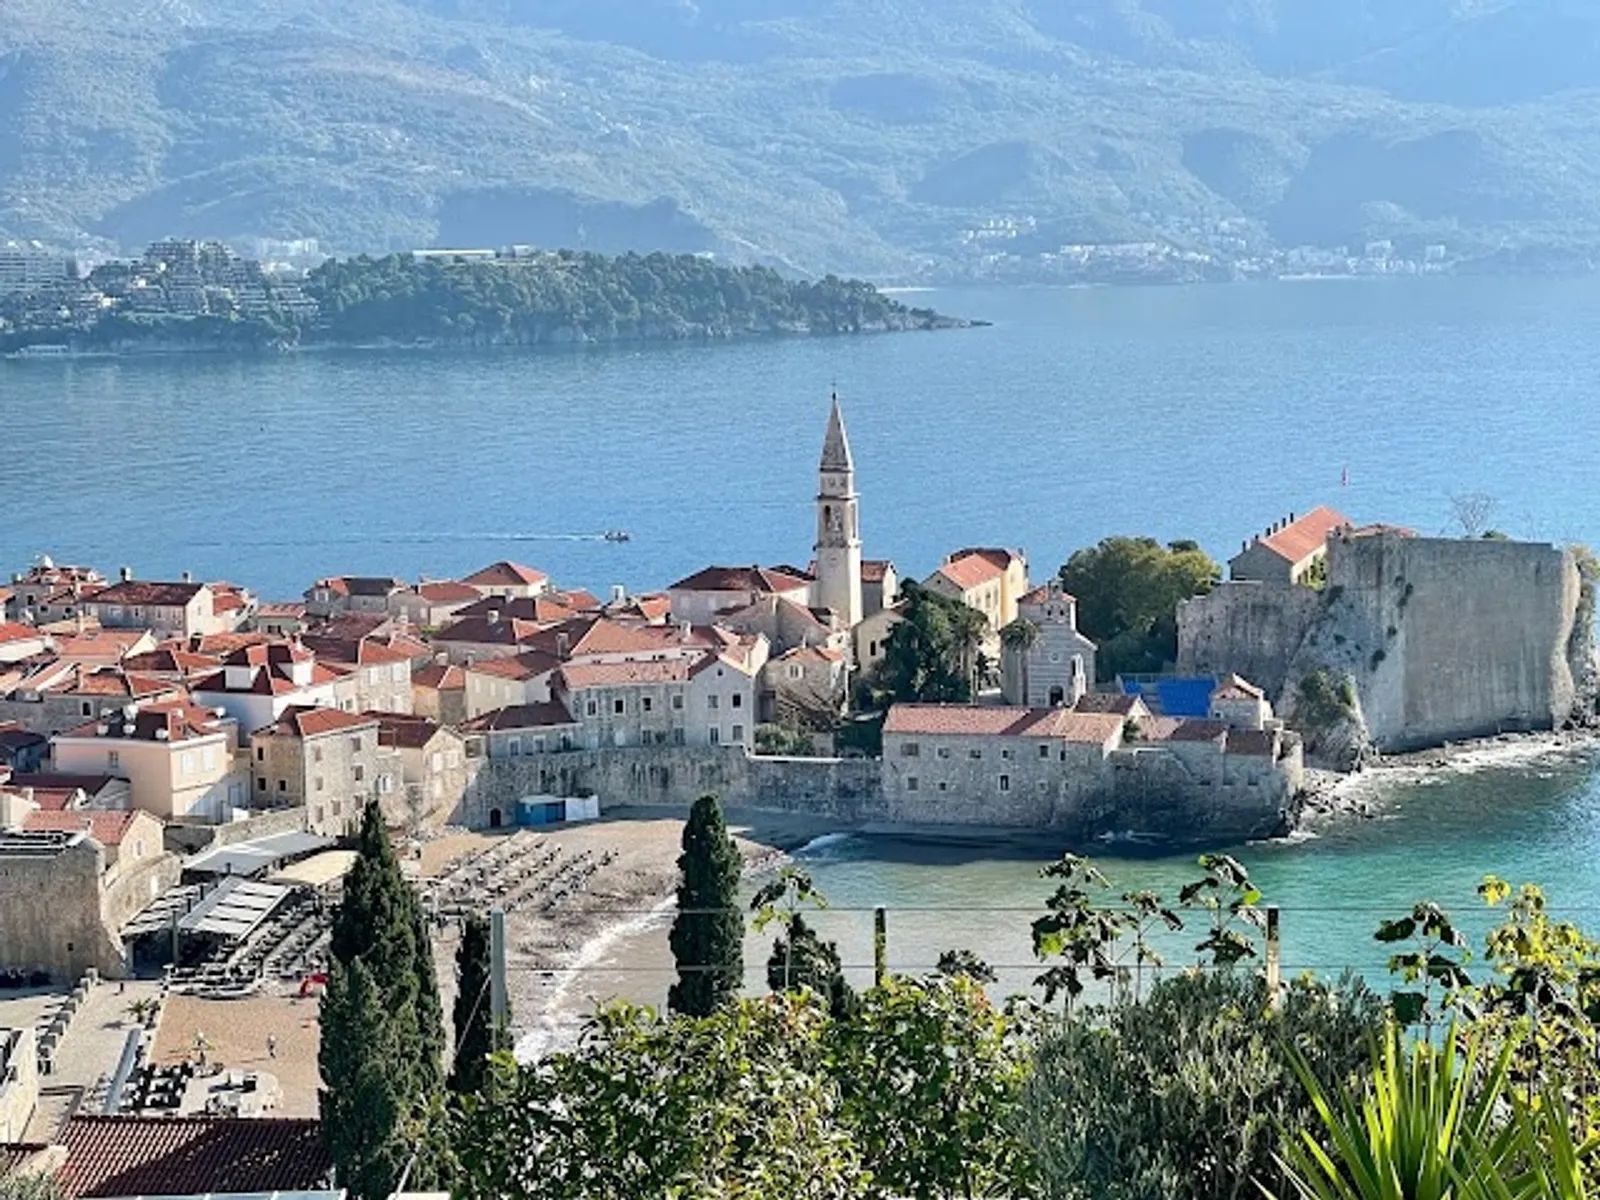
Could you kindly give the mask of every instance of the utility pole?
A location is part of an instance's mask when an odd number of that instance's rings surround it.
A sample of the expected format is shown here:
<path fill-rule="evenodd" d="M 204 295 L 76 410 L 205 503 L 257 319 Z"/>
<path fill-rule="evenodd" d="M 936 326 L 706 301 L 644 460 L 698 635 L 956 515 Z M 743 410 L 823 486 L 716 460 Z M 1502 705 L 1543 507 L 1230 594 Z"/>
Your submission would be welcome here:
<path fill-rule="evenodd" d="M 507 1017 L 507 996 L 505 914 L 504 909 L 497 906 L 490 911 L 491 969 L 491 985 L 490 989 L 492 1032 L 492 1042 L 494 1049 L 499 1050 L 506 1031 Z"/>
<path fill-rule="evenodd" d="M 1278 907 L 1272 906 L 1266 909 L 1265 956 L 1265 979 L 1268 992 L 1268 1003 L 1271 1011 L 1278 1011 L 1281 1006 L 1281 958 L 1280 911 Z"/>
<path fill-rule="evenodd" d="M 888 975 L 887 966 L 887 948 L 886 907 L 879 906 L 874 909 L 874 982 L 876 987 L 881 987 L 886 983 Z"/>

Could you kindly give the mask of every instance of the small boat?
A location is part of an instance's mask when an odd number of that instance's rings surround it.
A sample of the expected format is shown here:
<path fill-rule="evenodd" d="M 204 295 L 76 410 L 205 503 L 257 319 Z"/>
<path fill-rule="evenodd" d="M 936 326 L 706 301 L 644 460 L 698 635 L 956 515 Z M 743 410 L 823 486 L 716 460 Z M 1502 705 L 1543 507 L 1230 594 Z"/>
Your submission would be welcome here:
<path fill-rule="evenodd" d="M 631 541 L 631 534 L 625 530 L 606 530 L 602 536 L 607 542 L 622 543 Z"/>

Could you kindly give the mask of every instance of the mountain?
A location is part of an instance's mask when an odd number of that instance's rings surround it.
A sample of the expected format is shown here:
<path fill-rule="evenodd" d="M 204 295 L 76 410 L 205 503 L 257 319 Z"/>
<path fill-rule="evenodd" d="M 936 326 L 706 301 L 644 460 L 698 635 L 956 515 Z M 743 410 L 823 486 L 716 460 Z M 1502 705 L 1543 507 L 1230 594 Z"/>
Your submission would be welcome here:
<path fill-rule="evenodd" d="M 1032 252 L 1070 243 L 1157 241 L 1187 248 L 1446 243 L 1465 254 L 1600 248 L 1600 7 L 1584 0 L 562 0 L 8 0 L 0 32 L 0 235 L 84 247 L 133 247 L 162 236 L 311 239 L 340 254 L 430 245 L 558 244 L 601 251 L 703 252 L 814 273 L 831 270 L 905 279 L 970 275 L 995 248 Z"/>

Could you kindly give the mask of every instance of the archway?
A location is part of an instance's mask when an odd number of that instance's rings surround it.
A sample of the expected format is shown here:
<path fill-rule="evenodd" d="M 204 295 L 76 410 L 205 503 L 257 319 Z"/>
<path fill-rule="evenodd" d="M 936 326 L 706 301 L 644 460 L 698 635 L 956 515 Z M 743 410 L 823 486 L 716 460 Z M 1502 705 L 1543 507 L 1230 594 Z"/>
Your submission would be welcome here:
<path fill-rule="evenodd" d="M 497 807 L 491 809 L 489 813 L 489 828 L 494 829 L 502 828 L 503 818 L 501 809 Z"/>

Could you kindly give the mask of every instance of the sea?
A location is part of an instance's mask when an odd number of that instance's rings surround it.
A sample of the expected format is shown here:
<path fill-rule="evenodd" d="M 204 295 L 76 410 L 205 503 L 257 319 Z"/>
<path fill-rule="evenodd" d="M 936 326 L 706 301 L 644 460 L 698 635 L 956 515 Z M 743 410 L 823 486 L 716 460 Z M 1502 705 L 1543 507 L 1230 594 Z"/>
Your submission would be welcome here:
<path fill-rule="evenodd" d="M 1078 548 L 1118 532 L 1197 540 L 1219 559 L 1277 518 L 1329 503 L 1359 522 L 1396 522 L 1432 534 L 1454 531 L 1454 496 L 1492 497 L 1491 525 L 1517 538 L 1600 544 L 1600 513 L 1592 502 L 1600 419 L 1600 280 L 1433 278 L 1167 288 L 950 290 L 907 298 L 990 325 L 943 332 L 729 344 L 457 352 L 348 350 L 247 359 L 202 357 L 0 362 L 0 440 L 9 469 L 0 498 L 0 564 L 17 571 L 41 554 L 162 579 L 190 571 L 247 585 L 269 600 L 296 598 L 318 575 L 342 573 L 451 577 L 502 557 L 530 563 L 575 588 L 652 590 L 709 563 L 806 563 L 811 551 L 816 463 L 832 391 L 841 396 L 857 468 L 865 551 L 920 577 L 954 547 L 988 543 L 1023 548 L 1041 578 Z M 1450 905 L 1476 933 L 1487 920 L 1474 889 L 1485 873 L 1545 884 L 1556 910 L 1600 928 L 1600 762 L 1586 750 L 1533 759 L 1494 747 L 1478 756 L 1370 780 L 1371 810 L 1296 841 L 1232 847 L 1283 915 L 1285 969 L 1382 971 L 1384 952 L 1370 937 L 1378 921 L 1424 898 Z M 888 906 L 891 966 L 928 970 L 943 948 L 984 953 L 1020 989 L 1035 975 L 1026 933 L 1050 888 L 1037 871 L 1062 848 L 1039 843 L 1023 851 L 911 845 L 845 835 L 801 853 L 834 906 L 824 919 L 857 974 L 870 966 L 870 908 Z M 1113 883 L 1108 895 L 1155 886 L 1171 895 L 1195 870 L 1193 857 L 1116 844 L 1090 847 Z M 655 951 L 624 938 L 594 967 L 622 971 Z M 1170 940 L 1172 962 L 1189 958 L 1193 927 Z"/>

